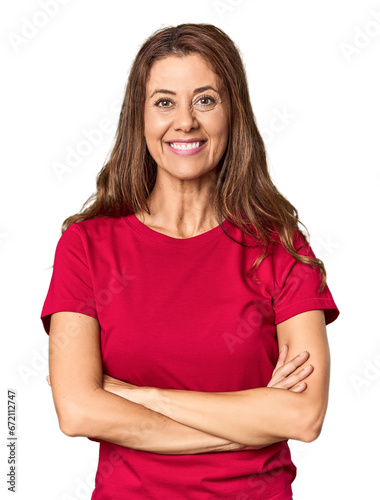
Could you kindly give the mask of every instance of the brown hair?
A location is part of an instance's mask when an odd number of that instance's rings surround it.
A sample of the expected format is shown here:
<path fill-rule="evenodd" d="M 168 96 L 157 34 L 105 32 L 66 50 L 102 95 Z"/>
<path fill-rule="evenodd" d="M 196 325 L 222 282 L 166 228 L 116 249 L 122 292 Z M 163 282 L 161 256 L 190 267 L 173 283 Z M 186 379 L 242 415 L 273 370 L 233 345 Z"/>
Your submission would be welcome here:
<path fill-rule="evenodd" d="M 254 238 L 255 242 L 263 247 L 263 252 L 250 269 L 256 269 L 267 254 L 269 244 L 280 240 L 284 247 L 297 261 L 319 267 L 321 274 L 321 292 L 326 284 L 326 273 L 322 260 L 306 255 L 299 255 L 296 241 L 301 237 L 302 245 L 309 248 L 306 237 L 299 227 L 300 222 L 296 208 L 277 190 L 270 177 L 267 165 L 264 142 L 258 130 L 251 105 L 245 71 L 239 50 L 228 36 L 220 29 L 210 24 L 196 24 L 190 23 L 159 29 L 148 38 L 141 47 L 131 67 L 115 138 L 115 144 L 110 155 L 97 177 L 97 190 L 84 204 L 80 212 L 65 219 L 62 225 L 62 234 L 71 223 L 99 217 L 121 217 L 140 211 L 150 213 L 147 199 L 156 182 L 156 164 L 147 148 L 144 136 L 144 109 L 146 85 L 152 65 L 158 60 L 173 55 L 181 57 L 194 53 L 201 55 L 219 78 L 228 104 L 228 142 L 226 150 L 219 164 L 210 200 L 217 221 L 222 225 L 223 220 L 228 218 L 244 232 Z M 85 208 L 89 201 L 93 204 Z"/>

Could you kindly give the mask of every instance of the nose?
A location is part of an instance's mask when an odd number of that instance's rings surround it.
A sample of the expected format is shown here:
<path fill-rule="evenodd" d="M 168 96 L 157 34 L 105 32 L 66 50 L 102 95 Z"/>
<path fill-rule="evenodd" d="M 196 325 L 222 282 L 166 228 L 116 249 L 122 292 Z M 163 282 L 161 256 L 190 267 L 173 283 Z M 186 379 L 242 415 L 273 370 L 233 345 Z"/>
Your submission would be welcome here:
<path fill-rule="evenodd" d="M 174 116 L 173 127 L 176 130 L 182 130 L 186 132 L 198 127 L 198 123 L 195 114 L 194 110 L 187 104 L 183 104 L 178 106 Z"/>

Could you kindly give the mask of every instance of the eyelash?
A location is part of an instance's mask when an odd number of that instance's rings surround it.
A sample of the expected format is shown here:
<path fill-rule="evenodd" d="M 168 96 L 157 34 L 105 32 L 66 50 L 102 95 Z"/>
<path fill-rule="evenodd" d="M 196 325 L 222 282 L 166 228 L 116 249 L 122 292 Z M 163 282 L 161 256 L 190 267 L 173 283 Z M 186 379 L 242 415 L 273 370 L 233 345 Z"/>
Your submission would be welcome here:
<path fill-rule="evenodd" d="M 155 106 L 164 108 L 168 108 L 170 106 L 160 106 L 158 105 L 162 102 L 173 102 L 168 98 L 161 98 L 154 102 L 154 104 Z M 204 95 L 205 96 L 200 96 L 198 100 L 207 99 L 213 102 L 211 102 L 211 103 L 207 105 L 207 104 L 203 106 L 208 106 L 216 104 L 216 100 L 214 98 L 210 96 Z"/>

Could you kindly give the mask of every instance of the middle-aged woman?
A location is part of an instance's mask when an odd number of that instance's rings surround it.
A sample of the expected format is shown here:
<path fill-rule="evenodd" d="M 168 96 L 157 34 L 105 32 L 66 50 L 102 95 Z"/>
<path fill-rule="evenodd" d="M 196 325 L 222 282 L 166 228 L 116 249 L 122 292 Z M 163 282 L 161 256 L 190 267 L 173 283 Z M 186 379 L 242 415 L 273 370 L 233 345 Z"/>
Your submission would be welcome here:
<path fill-rule="evenodd" d="M 45 331 L 50 334 L 49 380 L 61 430 L 69 436 L 84 436 L 100 443 L 99 462 L 92 499 L 254 499 L 291 500 L 296 468 L 291 459 L 287 438 L 310 442 L 319 436 L 327 407 L 329 379 L 329 352 L 325 326 L 340 314 L 326 284 L 325 268 L 313 253 L 301 229 L 297 211 L 275 188 L 268 173 L 264 144 L 254 121 L 244 68 L 238 49 L 227 35 L 212 24 L 185 24 L 158 30 L 140 48 L 131 68 L 112 154 L 97 178 L 97 191 L 88 207 L 65 220 L 55 254 L 53 275 L 41 315 Z"/>

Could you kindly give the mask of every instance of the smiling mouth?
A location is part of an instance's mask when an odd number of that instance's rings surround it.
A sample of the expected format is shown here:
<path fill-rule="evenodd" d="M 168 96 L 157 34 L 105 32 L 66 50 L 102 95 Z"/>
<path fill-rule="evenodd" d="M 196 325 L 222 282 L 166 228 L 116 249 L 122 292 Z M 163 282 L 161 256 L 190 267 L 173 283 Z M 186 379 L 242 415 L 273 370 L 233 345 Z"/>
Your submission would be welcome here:
<path fill-rule="evenodd" d="M 191 142 L 187 143 L 179 142 L 169 142 L 169 144 L 173 149 L 182 150 L 189 150 L 198 148 L 206 142 L 207 141 L 200 141 L 196 142 Z"/>

